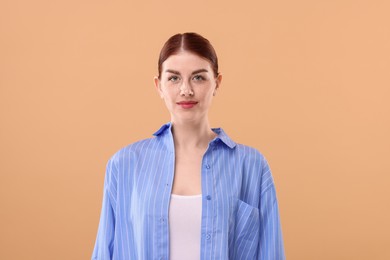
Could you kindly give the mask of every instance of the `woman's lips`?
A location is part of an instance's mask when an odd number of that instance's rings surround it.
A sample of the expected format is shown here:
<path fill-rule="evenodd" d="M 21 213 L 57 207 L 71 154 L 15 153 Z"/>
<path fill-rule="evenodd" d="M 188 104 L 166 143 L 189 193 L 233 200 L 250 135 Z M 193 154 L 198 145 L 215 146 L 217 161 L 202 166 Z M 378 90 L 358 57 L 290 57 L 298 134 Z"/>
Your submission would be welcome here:
<path fill-rule="evenodd" d="M 194 101 L 180 101 L 182 102 L 177 102 L 177 104 L 181 106 L 181 107 L 185 109 L 189 109 L 195 106 L 198 102 Z"/>

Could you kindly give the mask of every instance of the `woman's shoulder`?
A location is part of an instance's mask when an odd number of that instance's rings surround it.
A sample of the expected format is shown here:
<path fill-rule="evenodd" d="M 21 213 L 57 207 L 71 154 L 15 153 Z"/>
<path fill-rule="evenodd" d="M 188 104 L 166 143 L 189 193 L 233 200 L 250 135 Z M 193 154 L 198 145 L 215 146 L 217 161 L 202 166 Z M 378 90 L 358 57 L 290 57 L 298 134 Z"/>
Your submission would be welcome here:
<path fill-rule="evenodd" d="M 166 131 L 170 129 L 171 123 L 166 123 L 160 127 L 158 131 L 154 133 L 152 137 L 139 140 L 129 144 L 123 147 L 113 154 L 110 160 L 116 160 L 132 158 L 138 158 L 144 156 L 155 156 L 157 152 L 165 152 L 171 148 L 171 136 L 168 134 L 172 131 Z"/>
<path fill-rule="evenodd" d="M 238 143 L 237 143 L 236 147 L 237 153 L 241 155 L 243 157 L 252 160 L 261 160 L 259 161 L 265 160 L 265 158 L 263 154 L 260 150 L 256 148 L 251 146 Z"/>
<path fill-rule="evenodd" d="M 121 148 L 116 152 L 112 155 L 111 160 L 120 160 L 124 158 L 128 158 L 135 155 L 144 155 L 150 152 L 150 151 L 154 151 L 158 149 L 160 147 L 158 138 L 154 137 L 150 137 L 152 138 L 148 138 L 136 141 L 125 146 Z"/>
<path fill-rule="evenodd" d="M 219 143 L 223 143 L 229 148 L 233 150 L 236 155 L 247 157 L 249 158 L 253 157 L 254 158 L 259 158 L 259 159 L 264 157 L 262 154 L 257 148 L 237 142 L 232 139 L 222 128 L 213 128 L 213 131 L 218 134 L 217 140 L 218 138 Z"/>

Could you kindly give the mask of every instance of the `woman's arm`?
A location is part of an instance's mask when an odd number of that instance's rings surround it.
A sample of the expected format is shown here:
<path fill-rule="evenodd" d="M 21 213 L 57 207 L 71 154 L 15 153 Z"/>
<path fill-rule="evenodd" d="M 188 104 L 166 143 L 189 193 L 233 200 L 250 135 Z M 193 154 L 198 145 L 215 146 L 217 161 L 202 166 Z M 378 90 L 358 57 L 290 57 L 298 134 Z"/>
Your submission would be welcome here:
<path fill-rule="evenodd" d="M 102 207 L 101 211 L 99 227 L 95 245 L 92 257 L 92 260 L 108 260 L 112 258 L 114 247 L 115 220 L 115 211 L 116 197 L 112 195 L 116 193 L 116 178 L 114 162 L 110 160 L 107 165 L 107 166 L 104 184 L 104 190 Z"/>
<path fill-rule="evenodd" d="M 268 164 L 264 158 L 263 164 L 262 175 L 261 189 L 260 208 L 260 218 L 259 243 L 258 260 L 285 260 L 284 247 L 279 214 L 278 205 L 274 183 Z"/>

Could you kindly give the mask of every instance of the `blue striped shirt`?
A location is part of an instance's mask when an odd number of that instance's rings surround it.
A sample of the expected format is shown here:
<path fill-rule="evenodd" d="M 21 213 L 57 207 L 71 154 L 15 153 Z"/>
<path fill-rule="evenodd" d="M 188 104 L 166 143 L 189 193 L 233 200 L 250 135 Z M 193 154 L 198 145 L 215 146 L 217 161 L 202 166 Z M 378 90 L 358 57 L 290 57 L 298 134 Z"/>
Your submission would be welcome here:
<path fill-rule="evenodd" d="M 218 136 L 210 142 L 202 160 L 201 174 L 202 196 L 201 245 L 201 260 L 240 259 L 246 260 L 251 259 L 274 260 L 285 259 L 278 207 L 273 179 L 268 165 L 263 155 L 253 148 L 236 143 L 229 138 L 221 128 L 212 129 Z M 175 158 L 173 138 L 170 123 L 164 125 L 155 133 L 155 137 L 136 142 L 118 151 L 108 162 L 105 179 L 103 201 L 99 227 L 92 259 L 106 260 L 110 259 L 125 260 L 135 259 L 140 260 L 169 259 L 169 235 L 168 216 L 171 191 L 173 185 Z"/>

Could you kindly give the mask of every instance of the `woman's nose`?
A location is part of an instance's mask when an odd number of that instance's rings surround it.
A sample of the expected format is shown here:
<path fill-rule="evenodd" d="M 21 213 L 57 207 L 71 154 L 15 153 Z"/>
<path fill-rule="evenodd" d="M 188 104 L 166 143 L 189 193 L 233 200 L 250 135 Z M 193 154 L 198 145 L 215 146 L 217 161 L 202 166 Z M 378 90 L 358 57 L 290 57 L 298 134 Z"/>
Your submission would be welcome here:
<path fill-rule="evenodd" d="M 190 84 L 183 82 L 183 84 L 181 84 L 180 89 L 180 95 L 185 96 L 193 96 L 194 94 L 192 89 L 190 85 Z"/>

